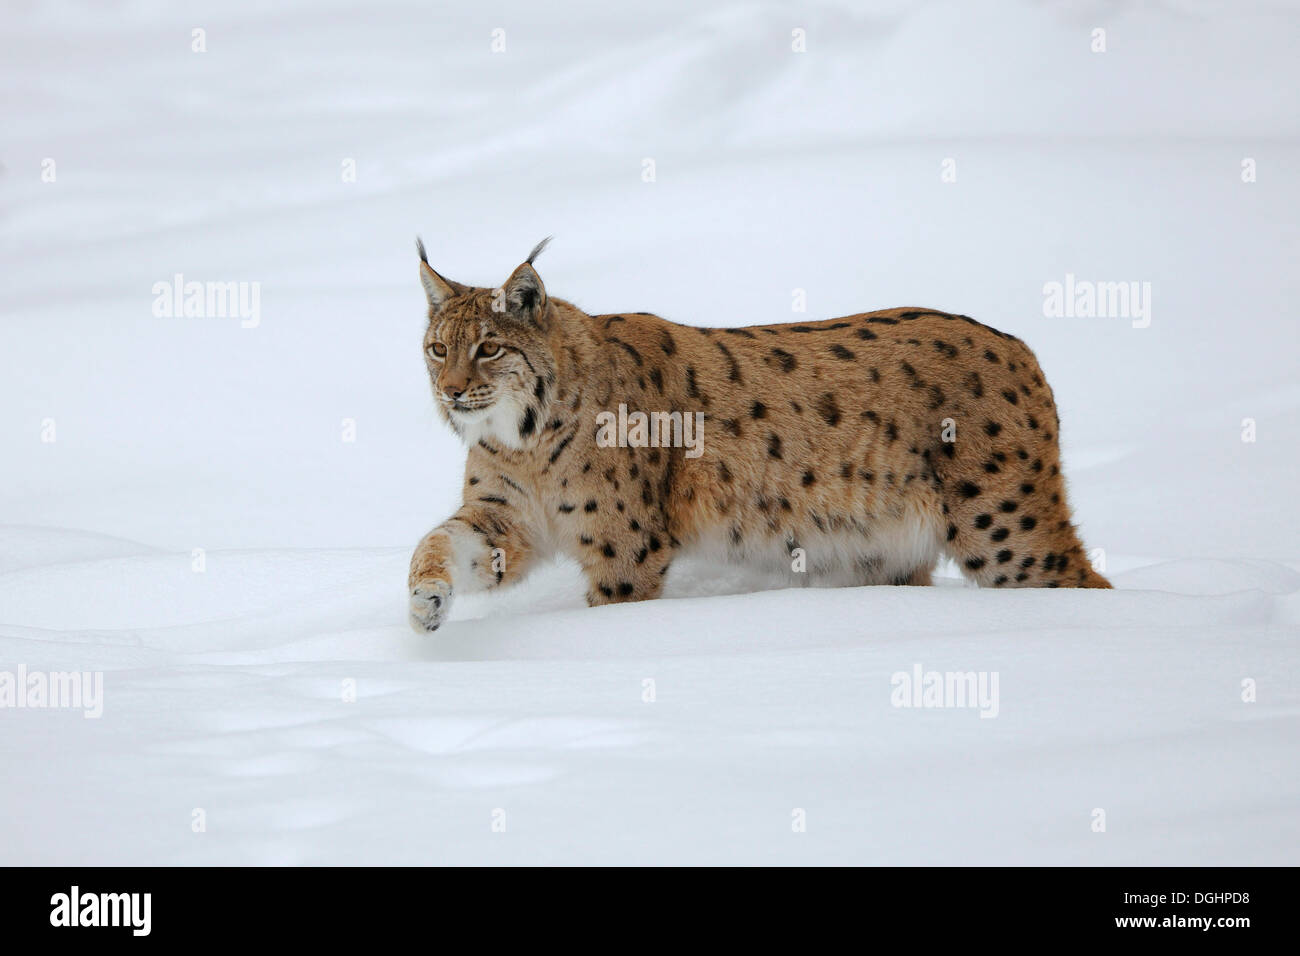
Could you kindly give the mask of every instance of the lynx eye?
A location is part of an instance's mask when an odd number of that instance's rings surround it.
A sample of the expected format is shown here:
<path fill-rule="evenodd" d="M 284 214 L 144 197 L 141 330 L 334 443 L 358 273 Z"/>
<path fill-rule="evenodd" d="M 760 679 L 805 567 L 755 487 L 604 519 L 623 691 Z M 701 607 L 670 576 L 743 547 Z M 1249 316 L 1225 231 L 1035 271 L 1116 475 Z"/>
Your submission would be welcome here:
<path fill-rule="evenodd" d="M 497 356 L 501 351 L 500 346 L 492 342 L 483 342 L 478 347 L 477 352 L 477 356 L 481 358 L 491 358 Z"/>
<path fill-rule="evenodd" d="M 439 358 L 445 358 L 447 353 L 446 346 L 440 342 L 433 342 L 428 347 L 428 352 L 433 356 Z"/>

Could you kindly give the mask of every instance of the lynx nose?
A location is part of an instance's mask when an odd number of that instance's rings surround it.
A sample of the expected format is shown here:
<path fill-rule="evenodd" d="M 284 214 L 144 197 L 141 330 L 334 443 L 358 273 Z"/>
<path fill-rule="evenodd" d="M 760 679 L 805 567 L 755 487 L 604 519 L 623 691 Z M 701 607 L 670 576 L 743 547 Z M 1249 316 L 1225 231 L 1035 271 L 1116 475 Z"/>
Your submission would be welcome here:
<path fill-rule="evenodd" d="M 443 391 L 448 398 L 454 401 L 459 400 L 466 390 L 467 382 L 463 382 L 448 383 L 443 385 Z"/>

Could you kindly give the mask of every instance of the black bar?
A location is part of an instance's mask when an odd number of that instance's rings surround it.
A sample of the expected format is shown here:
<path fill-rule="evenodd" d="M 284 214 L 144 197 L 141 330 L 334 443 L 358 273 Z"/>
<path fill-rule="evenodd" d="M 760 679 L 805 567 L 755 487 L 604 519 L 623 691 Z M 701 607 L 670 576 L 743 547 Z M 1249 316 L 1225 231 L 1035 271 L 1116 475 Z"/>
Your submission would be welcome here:
<path fill-rule="evenodd" d="M 742 869 L 638 873 L 457 871 L 384 868 L 12 868 L 5 870 L 0 919 L 6 943 L 76 941 L 94 945 L 109 939 L 220 944 L 287 936 L 297 944 L 373 943 L 391 934 L 412 933 L 432 946 L 449 944 L 464 929 L 485 943 L 513 929 L 535 934 L 538 945 L 555 930 L 566 936 L 593 924 L 626 923 L 629 940 L 700 920 L 741 937 L 785 930 L 819 936 L 830 929 L 866 941 L 900 930 L 927 943 L 1099 939 L 1182 944 L 1201 938 L 1226 946 L 1271 937 L 1288 927 L 1294 870 L 1278 868 L 982 868 L 839 870 L 814 874 Z M 52 925 L 52 921 L 71 922 L 72 887 L 77 887 L 78 920 L 118 915 L 117 926 Z M 144 894 L 148 894 L 148 934 L 144 930 Z"/>

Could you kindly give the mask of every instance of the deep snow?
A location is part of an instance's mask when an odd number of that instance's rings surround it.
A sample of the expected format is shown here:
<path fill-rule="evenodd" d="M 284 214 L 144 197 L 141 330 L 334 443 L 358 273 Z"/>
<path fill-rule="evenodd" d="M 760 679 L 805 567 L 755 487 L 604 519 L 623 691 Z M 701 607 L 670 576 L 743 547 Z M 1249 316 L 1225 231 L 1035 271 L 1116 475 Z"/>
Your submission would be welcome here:
<path fill-rule="evenodd" d="M 0 302 L 0 671 L 103 671 L 105 712 L 0 708 L 0 863 L 1293 863 L 1300 847 L 1300 558 L 1296 544 L 1300 159 L 1295 5 L 1204 2 L 1120 9 L 1105 3 L 689 4 L 542 9 L 535 5 L 134 3 L 6 6 L 0 40 L 4 98 L 0 236 L 7 294 Z M 435 417 L 419 350 L 423 313 L 411 240 L 420 231 L 444 274 L 479 285 L 500 282 L 542 235 L 558 236 L 537 265 L 550 291 L 593 311 L 649 310 L 686 323 L 733 325 L 792 320 L 791 290 L 807 289 L 809 318 L 910 304 L 962 311 L 1022 337 L 1035 349 L 1057 395 L 1075 515 L 1116 592 L 978 592 L 947 576 L 935 589 L 772 589 L 737 570 L 675 565 L 663 602 L 587 610 L 577 568 L 553 564 L 510 593 L 459 598 L 450 625 L 424 638 L 406 627 L 405 566 L 413 543 L 455 506 L 464 451 Z M 892 707 L 891 675 L 922 668 L 998 674 L 999 714 Z M 1152 321 L 1045 317 L 1042 286 L 1065 278 L 1152 283 Z M 179 273 L 196 280 L 260 282 L 260 321 L 154 316 L 152 286 Z M 1107 29 L 1107 53 L 1089 52 L 1092 28 Z M 807 53 L 790 51 L 793 28 L 807 30 Z M 206 29 L 207 52 L 190 51 L 194 27 Z"/>

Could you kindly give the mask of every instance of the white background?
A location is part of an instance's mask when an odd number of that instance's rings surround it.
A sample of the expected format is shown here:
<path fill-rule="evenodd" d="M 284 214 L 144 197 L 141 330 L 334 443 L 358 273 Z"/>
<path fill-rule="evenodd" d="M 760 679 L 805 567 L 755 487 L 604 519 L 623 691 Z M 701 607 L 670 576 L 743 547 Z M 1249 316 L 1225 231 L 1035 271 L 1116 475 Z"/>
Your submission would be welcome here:
<path fill-rule="evenodd" d="M 1292 2 L 727 4 L 133 2 L 0 6 L 4 123 L 0 146 L 0 669 L 104 671 L 104 717 L 57 710 L 0 709 L 0 863 L 643 862 L 1021 863 L 1295 863 L 1300 839 L 1297 469 L 1300 119 L 1295 62 L 1300 15 Z M 594 312 L 649 310 L 688 324 L 747 325 L 914 305 L 965 313 L 1026 339 L 1055 387 L 1075 517 L 1118 591 L 997 593 L 960 587 L 768 591 L 733 570 L 676 566 L 662 602 L 586 610 L 577 568 L 555 564 L 510 593 L 463 600 L 438 634 L 419 638 L 405 624 L 409 549 L 457 504 L 464 451 L 435 416 L 420 350 L 424 310 L 412 240 L 419 231 L 443 275 L 495 286 L 543 235 L 557 238 L 537 264 L 550 292 Z M 892 708 L 890 677 L 914 666 L 1000 674 L 1000 715 Z M 1151 282 L 1152 321 L 1044 316 L 1043 286 L 1070 273 L 1084 280 Z M 152 286 L 179 273 L 191 280 L 260 282 L 261 319 L 155 317 Z M 808 315 L 791 314 L 794 288 L 807 290 Z"/>

